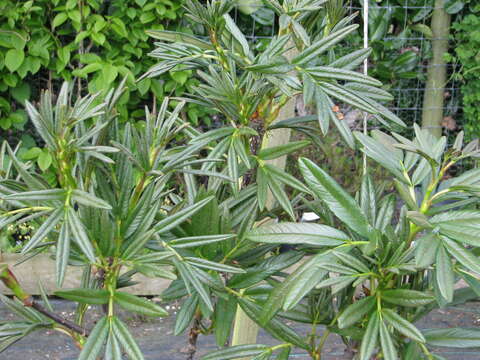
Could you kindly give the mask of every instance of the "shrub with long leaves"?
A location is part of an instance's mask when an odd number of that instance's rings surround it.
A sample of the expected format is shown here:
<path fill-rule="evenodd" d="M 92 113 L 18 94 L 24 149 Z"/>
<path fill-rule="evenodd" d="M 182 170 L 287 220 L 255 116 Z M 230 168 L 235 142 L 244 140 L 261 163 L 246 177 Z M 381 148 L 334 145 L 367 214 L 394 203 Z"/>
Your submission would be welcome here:
<path fill-rule="evenodd" d="M 304 157 L 299 160 L 301 171 L 309 188 L 313 194 L 313 200 L 305 202 L 312 210 L 323 209 L 318 214 L 325 224 L 283 222 L 250 230 L 245 238 L 260 243 L 294 244 L 311 254 L 301 266 L 281 281 L 262 286 L 263 298 L 243 300 L 258 311 L 258 322 L 266 327 L 282 318 L 312 325 L 312 333 L 303 340 L 312 359 L 321 359 L 323 347 L 328 336 L 333 333 L 342 337 L 349 350 L 350 358 L 368 360 L 372 358 L 397 359 L 444 359 L 431 351 L 432 347 L 443 346 L 461 348 L 480 346 L 480 331 L 474 329 L 450 328 L 420 330 L 413 324 L 436 308 L 463 303 L 478 298 L 480 269 L 478 241 L 480 213 L 477 209 L 480 179 L 480 171 L 475 169 L 447 177 L 449 169 L 463 159 L 480 155 L 478 140 L 463 146 L 463 133 L 459 134 L 453 146 L 447 149 L 445 137 L 438 139 L 415 126 L 416 136 L 413 142 L 395 133 L 389 135 L 377 130 L 370 136 L 354 133 L 367 155 L 390 171 L 396 188 L 395 192 L 385 193 L 385 189 L 374 184 L 369 176 L 365 176 L 359 192 L 355 198 L 350 195 L 316 164 Z M 228 358 L 240 358 L 242 352 L 249 351 L 263 359 L 269 358 L 272 348 L 246 345 L 215 352 L 203 359 L 223 359 L 226 352 L 240 354 Z M 467 287 L 456 288 L 455 284 L 461 278 Z M 321 336 L 315 329 L 320 325 L 326 326 Z"/>

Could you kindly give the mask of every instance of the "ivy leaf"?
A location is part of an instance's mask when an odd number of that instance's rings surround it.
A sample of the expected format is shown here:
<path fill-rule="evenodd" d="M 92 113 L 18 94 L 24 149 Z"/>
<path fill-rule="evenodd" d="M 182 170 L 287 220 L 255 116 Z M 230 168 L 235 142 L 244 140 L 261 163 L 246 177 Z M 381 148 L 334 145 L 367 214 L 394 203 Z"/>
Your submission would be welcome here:
<path fill-rule="evenodd" d="M 13 72 L 19 68 L 22 64 L 24 60 L 25 56 L 24 51 L 19 49 L 12 49 L 8 50 L 5 56 L 5 65 L 10 72 Z"/>

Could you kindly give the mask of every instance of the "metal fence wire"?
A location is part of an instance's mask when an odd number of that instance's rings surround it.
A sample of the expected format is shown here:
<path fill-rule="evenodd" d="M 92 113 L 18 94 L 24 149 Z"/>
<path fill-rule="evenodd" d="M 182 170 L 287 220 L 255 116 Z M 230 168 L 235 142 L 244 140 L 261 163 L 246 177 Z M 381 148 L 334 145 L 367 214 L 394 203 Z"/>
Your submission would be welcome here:
<path fill-rule="evenodd" d="M 406 131 L 408 136 L 412 128 L 413 123 L 421 124 L 422 116 L 422 109 L 429 62 L 432 55 L 431 44 L 431 37 L 428 32 L 434 5 L 434 0 L 370 0 L 369 11 L 369 45 L 373 50 L 369 63 L 369 75 L 382 81 L 387 89 L 395 98 L 386 106 L 409 125 Z M 447 64 L 447 82 L 444 87 L 444 102 L 443 109 L 444 116 L 442 123 L 443 132 L 451 141 L 462 128 L 462 113 L 460 83 L 455 76 L 461 67 L 457 64 Z M 263 9 L 249 16 L 242 14 L 238 9 L 235 13 L 236 21 L 246 33 L 247 37 L 256 47 L 260 47 L 276 33 L 276 23 Z M 360 26 L 357 33 L 342 43 L 344 53 L 363 47 L 362 26 Z M 362 25 L 363 21 L 362 16 L 362 0 L 344 0 L 345 16 L 358 11 L 356 22 Z M 453 51 L 454 43 L 450 38 L 450 51 Z M 452 17 L 452 21 L 458 16 L 462 16 L 461 12 Z"/>

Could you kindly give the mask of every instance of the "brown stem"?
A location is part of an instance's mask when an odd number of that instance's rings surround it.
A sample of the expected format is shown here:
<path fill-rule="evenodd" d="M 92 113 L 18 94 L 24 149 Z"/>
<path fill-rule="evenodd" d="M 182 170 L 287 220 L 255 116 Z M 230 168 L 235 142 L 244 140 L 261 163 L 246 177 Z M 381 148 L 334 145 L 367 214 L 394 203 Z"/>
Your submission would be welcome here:
<path fill-rule="evenodd" d="M 31 307 L 35 309 L 39 312 L 58 323 L 63 326 L 83 336 L 87 336 L 90 334 L 90 330 L 86 329 L 71 321 L 62 317 L 56 313 L 52 312 L 45 308 L 36 301 L 32 300 Z"/>
<path fill-rule="evenodd" d="M 35 309 L 49 318 L 69 329 L 80 334 L 87 337 L 90 331 L 69 320 L 66 319 L 53 312 L 52 312 L 45 308 L 34 300 L 33 297 L 25 292 L 12 272 L 7 265 L 2 265 L 0 268 L 0 281 L 2 281 L 4 285 L 12 291 L 15 297 L 22 301 L 23 305 L 27 307 L 31 307 Z"/>
<path fill-rule="evenodd" d="M 197 342 L 198 336 L 200 332 L 200 325 L 202 316 L 200 312 L 198 310 L 195 316 L 193 324 L 189 332 L 188 343 L 189 343 L 187 351 L 187 356 L 186 360 L 193 360 L 197 349 Z"/>

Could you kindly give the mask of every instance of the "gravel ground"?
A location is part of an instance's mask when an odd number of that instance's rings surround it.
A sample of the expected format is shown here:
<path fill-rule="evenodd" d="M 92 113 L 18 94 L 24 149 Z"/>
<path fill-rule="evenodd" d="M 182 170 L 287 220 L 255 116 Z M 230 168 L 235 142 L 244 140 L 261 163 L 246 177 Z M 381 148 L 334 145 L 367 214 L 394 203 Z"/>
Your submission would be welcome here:
<path fill-rule="evenodd" d="M 122 315 L 136 338 L 147 360 L 186 360 L 186 336 L 173 336 L 176 309 L 175 305 L 169 305 L 171 316 L 166 318 L 150 319 L 141 318 L 127 314 Z M 0 360 L 75 360 L 79 354 L 78 350 L 68 337 L 60 333 L 51 331 L 37 331 L 18 342 L 0 354 Z M 416 324 L 420 328 L 471 327 L 478 327 L 480 323 L 480 303 L 475 302 L 455 307 L 437 310 L 431 313 L 429 317 Z M 480 360 L 480 349 L 463 350 L 439 348 L 437 353 L 450 360 Z M 324 360 L 335 360 L 340 359 L 344 349 L 343 343 L 337 336 L 330 336 L 324 349 Z M 216 348 L 213 336 L 200 336 L 198 342 L 196 359 Z M 70 302 L 54 299 L 52 303 L 56 311 L 67 317 L 72 317 L 74 308 Z M 274 344 L 279 343 L 263 332 L 261 332 L 258 339 L 258 343 L 267 344 Z M 13 315 L 4 307 L 0 304 L 0 320 L 14 319 Z M 290 359 L 309 359 L 299 351 L 292 355 Z M 306 333 L 310 329 L 305 326 L 297 326 L 296 330 L 300 333 Z M 98 309 L 93 309 L 95 316 L 99 315 Z"/>

